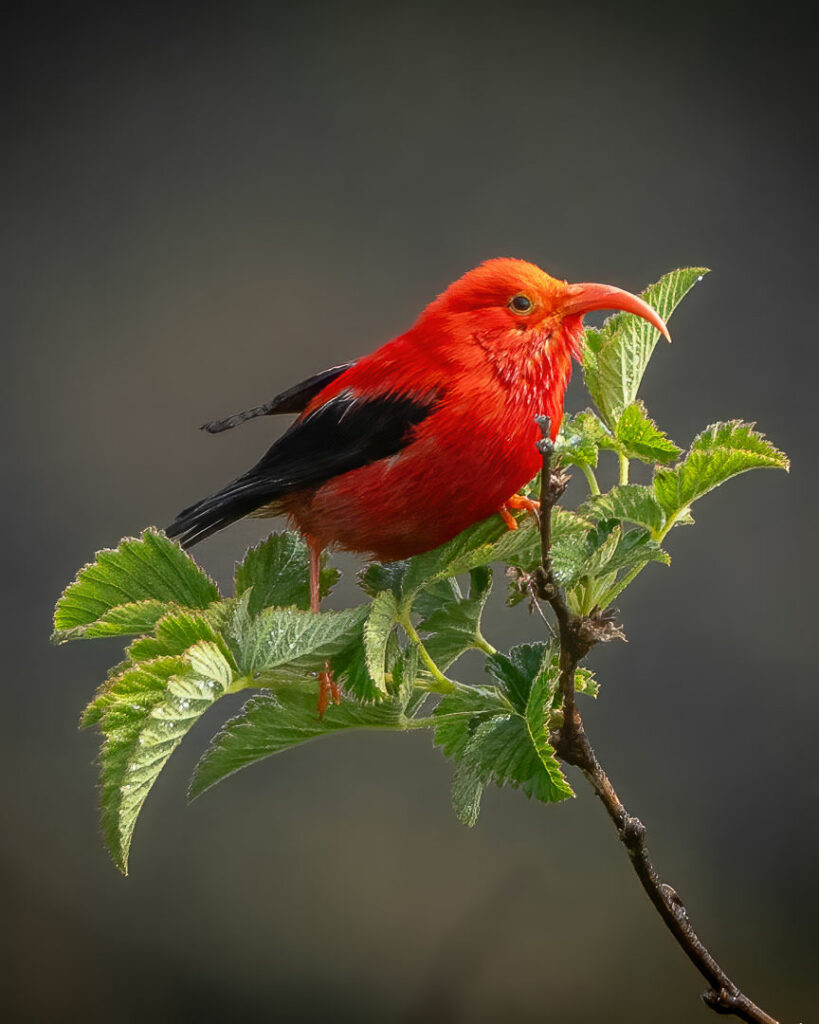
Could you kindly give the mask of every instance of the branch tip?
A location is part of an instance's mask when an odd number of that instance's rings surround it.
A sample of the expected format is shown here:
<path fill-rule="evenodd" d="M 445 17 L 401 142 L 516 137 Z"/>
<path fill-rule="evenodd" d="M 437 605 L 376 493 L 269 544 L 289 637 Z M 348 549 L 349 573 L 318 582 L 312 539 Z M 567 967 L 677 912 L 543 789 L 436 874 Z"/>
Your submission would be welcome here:
<path fill-rule="evenodd" d="M 535 416 L 535 422 L 540 429 L 544 439 L 550 439 L 551 431 L 551 418 L 544 414 L 542 415 Z"/>

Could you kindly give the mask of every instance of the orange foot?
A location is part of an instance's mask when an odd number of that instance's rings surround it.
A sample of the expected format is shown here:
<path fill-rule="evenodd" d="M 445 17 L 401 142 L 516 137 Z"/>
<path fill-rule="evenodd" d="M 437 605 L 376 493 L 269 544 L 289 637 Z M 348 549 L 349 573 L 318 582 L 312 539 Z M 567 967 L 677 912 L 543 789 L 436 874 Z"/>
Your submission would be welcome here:
<path fill-rule="evenodd" d="M 328 706 L 331 701 L 336 705 L 340 704 L 340 695 L 339 688 L 327 663 L 324 671 L 318 674 L 319 690 L 317 707 L 319 719 L 321 719 Z"/>
<path fill-rule="evenodd" d="M 514 530 L 518 529 L 518 523 L 511 514 L 511 510 L 525 510 L 534 514 L 540 510 L 540 502 L 518 494 L 514 494 L 505 502 L 501 506 L 498 510 L 509 530 Z"/>

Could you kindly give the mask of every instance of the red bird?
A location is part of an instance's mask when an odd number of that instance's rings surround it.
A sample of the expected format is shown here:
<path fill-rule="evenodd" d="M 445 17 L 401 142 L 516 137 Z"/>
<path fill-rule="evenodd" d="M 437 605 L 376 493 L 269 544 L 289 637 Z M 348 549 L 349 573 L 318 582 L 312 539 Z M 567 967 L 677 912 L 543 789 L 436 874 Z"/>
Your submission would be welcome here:
<path fill-rule="evenodd" d="M 333 545 L 388 561 L 405 558 L 443 544 L 474 523 L 498 512 L 514 528 L 509 510 L 534 504 L 516 494 L 539 470 L 537 414 L 549 415 L 553 439 L 559 431 L 572 357 L 580 359 L 583 314 L 598 309 L 619 309 L 641 316 L 668 337 L 663 319 L 641 298 L 612 286 L 588 283 L 571 285 L 520 259 L 498 258 L 484 263 L 464 275 L 426 307 L 411 329 L 361 359 L 321 372 L 257 408 L 204 426 L 215 433 L 259 415 L 298 413 L 298 418 L 253 467 L 224 488 L 182 511 L 166 532 L 188 547 L 244 516 L 286 515 L 306 539 L 310 553 L 312 608 L 318 610 L 318 574 L 321 549 Z M 335 691 L 330 679 L 321 681 L 324 704 L 328 687 Z"/>

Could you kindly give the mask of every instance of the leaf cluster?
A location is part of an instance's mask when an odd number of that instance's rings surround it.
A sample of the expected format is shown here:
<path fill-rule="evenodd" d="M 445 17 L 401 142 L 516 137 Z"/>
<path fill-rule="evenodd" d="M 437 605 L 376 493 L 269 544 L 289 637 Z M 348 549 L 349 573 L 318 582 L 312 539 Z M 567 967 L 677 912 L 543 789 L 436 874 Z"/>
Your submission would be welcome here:
<path fill-rule="evenodd" d="M 507 571 L 510 604 L 531 596 L 530 575 L 540 562 L 540 535 L 533 517 L 520 514 L 517 529 L 510 532 L 498 515 L 479 523 L 441 547 L 403 562 L 370 564 L 358 574 L 362 603 L 343 611 L 309 612 L 308 554 L 303 539 L 291 532 L 273 534 L 248 552 L 235 569 L 232 594 L 227 595 L 178 545 L 153 528 L 97 555 L 64 591 L 55 611 L 55 641 L 116 636 L 133 638 L 83 713 L 81 724 L 100 730 L 101 817 L 104 837 L 115 863 L 126 872 L 134 825 L 154 781 L 191 726 L 224 695 L 246 689 L 254 691 L 239 712 L 218 731 L 197 765 L 189 789 L 192 798 L 239 769 L 311 739 L 347 729 L 431 730 L 435 745 L 455 764 L 451 798 L 460 820 L 473 825 L 487 784 L 508 785 L 544 803 L 558 802 L 573 795 L 549 738 L 562 716 L 558 692 L 558 653 L 555 641 L 521 645 L 503 654 L 486 638 L 483 618 L 497 565 Z M 555 574 L 573 611 L 584 614 L 609 605 L 649 562 L 669 562 L 663 543 L 671 527 L 692 522 L 691 504 L 729 478 L 756 467 L 788 468 L 787 458 L 749 424 L 731 420 L 708 426 L 684 453 L 651 418 L 636 394 L 659 335 L 653 327 L 623 312 L 587 334 L 583 374 L 596 408 L 565 419 L 555 452 L 558 465 L 580 468 L 589 482 L 589 497 L 577 510 L 553 509 L 551 557 Z M 665 319 L 705 271 L 695 268 L 670 273 L 643 294 Z M 319 718 L 316 708 L 316 675 L 329 665 L 345 697 Z M 467 651 L 478 651 L 484 660 L 485 679 L 468 686 L 452 677 L 452 669 Z M 620 483 L 601 494 L 594 471 L 605 456 L 619 460 Z M 598 684 L 587 669 L 576 670 L 576 692 L 596 697 Z M 634 459 L 654 467 L 650 485 L 628 481 Z M 321 577 L 322 595 L 330 592 L 340 574 L 324 565 Z"/>

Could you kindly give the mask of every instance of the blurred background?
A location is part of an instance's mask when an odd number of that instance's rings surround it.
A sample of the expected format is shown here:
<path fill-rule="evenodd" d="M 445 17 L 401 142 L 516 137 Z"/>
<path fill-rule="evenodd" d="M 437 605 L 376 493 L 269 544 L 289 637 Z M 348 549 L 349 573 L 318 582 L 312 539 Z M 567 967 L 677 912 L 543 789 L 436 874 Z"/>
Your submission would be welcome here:
<path fill-rule="evenodd" d="M 650 566 L 619 603 L 630 642 L 594 652 L 603 694 L 585 710 L 587 729 L 627 806 L 645 820 L 657 867 L 680 891 L 703 938 L 748 995 L 786 1022 L 817 1019 L 819 918 L 815 646 L 815 423 L 816 129 L 814 28 L 804 7 L 783 5 L 762 21 L 743 3 L 506 3 L 500 4 L 23 4 L 4 16 L 2 69 L 3 517 L 2 885 L 4 1019 L 18 1021 L 299 1021 L 471 1022 L 708 1021 L 700 980 L 650 908 L 603 811 L 580 777 L 576 802 L 549 809 L 493 788 L 474 831 L 460 827 L 449 808 L 450 767 L 425 735 L 337 737 L 247 769 L 186 808 L 185 782 L 206 741 L 232 707 L 217 707 L 187 739 L 154 788 L 136 832 L 130 878 L 119 877 L 97 835 L 95 735 L 76 731 L 78 715 L 120 648 L 116 641 L 49 647 L 50 617 L 57 594 L 95 550 L 157 523 L 254 462 L 284 423 L 263 419 L 216 438 L 198 432 L 200 422 L 257 404 L 308 374 L 363 353 L 406 328 L 427 301 L 468 268 L 493 255 L 522 256 L 569 280 L 598 280 L 637 290 L 679 264 L 714 268 L 672 319 L 673 347 L 658 348 L 642 392 L 651 412 L 679 444 L 717 418 L 750 418 L 793 457 L 793 473 L 749 473 L 701 502 L 695 527 L 671 535 L 672 568 Z M 201 545 L 195 555 L 223 583 L 265 524 L 244 523 Z M 498 646 L 540 636 L 538 622 L 496 600 L 489 635 Z M 336 604 L 356 601 L 350 558 Z M 577 374 L 567 404 L 576 411 L 588 402 Z"/>

